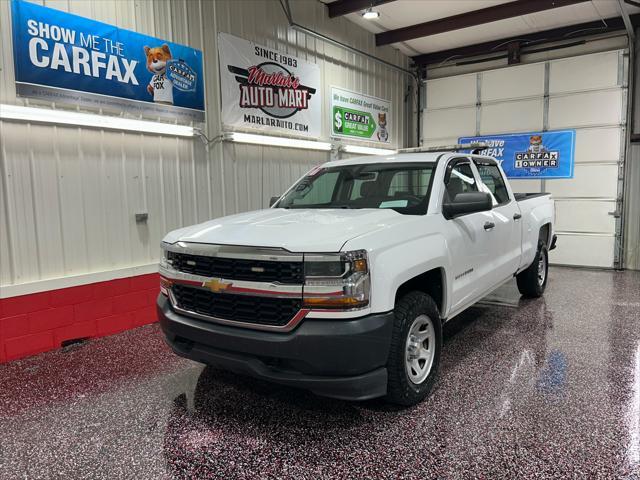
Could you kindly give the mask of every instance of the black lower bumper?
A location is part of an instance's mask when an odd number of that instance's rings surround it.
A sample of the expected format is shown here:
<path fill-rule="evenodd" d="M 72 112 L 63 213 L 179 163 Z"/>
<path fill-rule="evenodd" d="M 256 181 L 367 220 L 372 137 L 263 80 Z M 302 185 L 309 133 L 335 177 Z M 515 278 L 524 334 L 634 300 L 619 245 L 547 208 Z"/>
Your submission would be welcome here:
<path fill-rule="evenodd" d="M 221 325 L 178 314 L 172 309 L 166 297 L 159 295 L 157 308 L 161 326 L 168 343 L 177 354 L 196 361 L 221 367 L 231 371 L 287 385 L 308 389 L 321 395 L 350 400 L 364 400 L 385 395 L 387 387 L 387 360 L 393 324 L 393 312 L 376 314 L 358 318 L 341 320 L 306 319 L 293 331 L 286 333 L 274 333 Z"/>

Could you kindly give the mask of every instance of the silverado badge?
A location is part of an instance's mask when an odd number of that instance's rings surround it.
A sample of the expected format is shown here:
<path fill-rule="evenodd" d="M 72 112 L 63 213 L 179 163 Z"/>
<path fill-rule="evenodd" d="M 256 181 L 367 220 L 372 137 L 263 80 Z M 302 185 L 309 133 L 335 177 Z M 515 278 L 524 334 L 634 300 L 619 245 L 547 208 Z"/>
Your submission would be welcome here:
<path fill-rule="evenodd" d="M 211 280 L 203 282 L 202 286 L 208 289 L 214 293 L 218 293 L 227 290 L 233 284 L 230 282 L 225 282 L 221 280 L 216 278 L 209 279 Z"/>

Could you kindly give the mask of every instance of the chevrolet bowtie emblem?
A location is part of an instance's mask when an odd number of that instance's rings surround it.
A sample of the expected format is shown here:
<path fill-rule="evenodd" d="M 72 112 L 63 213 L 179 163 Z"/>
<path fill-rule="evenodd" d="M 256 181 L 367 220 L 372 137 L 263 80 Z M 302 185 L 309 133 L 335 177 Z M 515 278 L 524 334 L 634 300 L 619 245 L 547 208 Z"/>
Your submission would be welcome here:
<path fill-rule="evenodd" d="M 203 282 L 202 286 L 208 289 L 214 293 L 218 293 L 227 290 L 233 284 L 230 282 L 225 282 L 219 279 L 214 278 L 207 281 Z"/>

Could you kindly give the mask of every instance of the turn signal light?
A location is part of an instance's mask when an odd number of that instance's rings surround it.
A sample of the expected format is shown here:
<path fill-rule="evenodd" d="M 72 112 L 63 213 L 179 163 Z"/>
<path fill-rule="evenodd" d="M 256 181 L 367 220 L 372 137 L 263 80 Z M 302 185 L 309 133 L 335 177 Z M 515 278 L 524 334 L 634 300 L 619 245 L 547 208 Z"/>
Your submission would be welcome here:
<path fill-rule="evenodd" d="M 368 303 L 368 299 L 362 299 L 355 297 L 310 297 L 304 298 L 304 307 L 315 308 L 340 309 L 348 309 L 365 307 Z"/>
<path fill-rule="evenodd" d="M 366 273 L 367 271 L 367 261 L 365 258 L 362 258 L 354 260 L 353 265 L 354 272 L 359 272 Z"/>
<path fill-rule="evenodd" d="M 169 291 L 174 283 L 172 281 L 162 276 L 160 276 L 160 292 L 164 295 L 168 297 L 169 293 Z"/>

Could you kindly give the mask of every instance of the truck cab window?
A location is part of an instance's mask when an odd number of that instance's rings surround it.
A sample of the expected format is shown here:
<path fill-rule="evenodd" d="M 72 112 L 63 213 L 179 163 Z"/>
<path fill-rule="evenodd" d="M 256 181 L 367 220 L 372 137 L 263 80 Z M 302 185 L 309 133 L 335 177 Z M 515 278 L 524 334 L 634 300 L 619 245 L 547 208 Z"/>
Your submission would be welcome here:
<path fill-rule="evenodd" d="M 372 172 L 369 174 L 361 175 L 353 180 L 353 184 L 351 187 L 350 199 L 355 200 L 360 199 L 366 196 L 368 186 L 363 186 L 364 184 L 368 184 L 377 180 L 377 172 Z"/>
<path fill-rule="evenodd" d="M 295 188 L 292 193 L 292 205 L 328 204 L 332 201 L 333 194 L 335 189 L 339 174 L 338 172 L 327 172 L 320 175 L 315 182 L 307 179 L 302 180 Z"/>
<path fill-rule="evenodd" d="M 318 169 L 313 171 L 302 179 L 279 200 L 275 208 L 329 208 L 352 209 L 391 209 L 401 214 L 412 215 L 424 215 L 427 211 L 431 180 L 436 164 L 432 162 L 410 162 L 406 163 L 384 162 L 379 164 L 350 164 Z"/>
<path fill-rule="evenodd" d="M 483 191 L 492 195 L 493 203 L 495 205 L 505 204 L 509 202 L 509 195 L 504 181 L 497 165 L 491 164 L 477 164 L 478 169 L 481 181 L 480 188 Z"/>
<path fill-rule="evenodd" d="M 430 169 L 415 169 L 417 170 L 403 171 L 395 173 L 391 180 L 388 193 L 389 196 L 394 197 L 406 195 L 423 196 L 427 193 L 430 181 L 432 170 Z"/>

